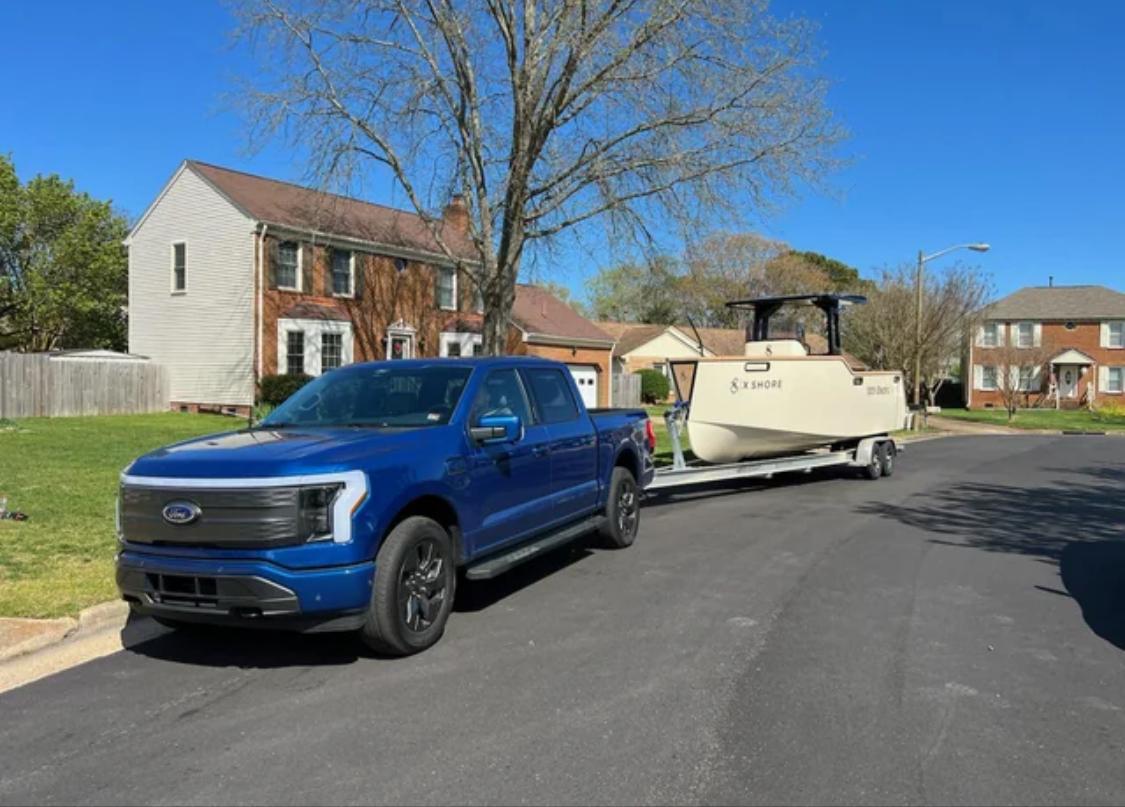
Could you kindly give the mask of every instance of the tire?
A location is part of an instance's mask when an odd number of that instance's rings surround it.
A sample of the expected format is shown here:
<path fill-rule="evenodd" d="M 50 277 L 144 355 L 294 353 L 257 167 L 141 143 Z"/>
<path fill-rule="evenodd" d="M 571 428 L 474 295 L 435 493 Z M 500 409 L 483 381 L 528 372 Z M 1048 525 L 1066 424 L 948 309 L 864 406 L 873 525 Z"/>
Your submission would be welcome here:
<path fill-rule="evenodd" d="M 881 474 L 884 478 L 892 476 L 894 472 L 897 450 L 895 446 L 892 442 L 888 441 L 881 444 L 878 449 L 879 458 L 880 458 Z"/>
<path fill-rule="evenodd" d="M 611 476 L 605 516 L 598 532 L 603 545 L 612 548 L 624 548 L 633 544 L 639 528 L 640 514 L 640 492 L 634 476 L 630 470 L 621 466 L 614 468 Z"/>
<path fill-rule="evenodd" d="M 441 638 L 453 604 L 456 586 L 456 572 L 451 539 L 445 529 L 435 521 L 421 516 L 413 516 L 402 520 L 388 535 L 377 555 L 374 585 L 365 623 L 360 632 L 362 642 L 378 653 L 390 656 L 406 656 L 429 648 Z"/>
<path fill-rule="evenodd" d="M 868 464 L 862 469 L 861 473 L 864 478 L 871 480 L 878 480 L 882 475 L 882 443 L 872 447 L 871 458 Z"/>

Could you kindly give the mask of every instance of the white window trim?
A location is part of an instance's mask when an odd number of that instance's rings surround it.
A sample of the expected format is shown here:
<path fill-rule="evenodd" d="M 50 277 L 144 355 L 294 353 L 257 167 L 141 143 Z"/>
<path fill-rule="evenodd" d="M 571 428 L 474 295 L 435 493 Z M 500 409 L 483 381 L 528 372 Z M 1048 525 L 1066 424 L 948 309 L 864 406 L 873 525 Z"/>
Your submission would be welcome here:
<path fill-rule="evenodd" d="M 402 337 L 407 339 L 407 349 L 404 353 L 403 359 L 411 359 L 415 357 L 416 351 L 416 329 L 404 324 L 400 321 L 387 328 L 386 336 L 384 342 L 384 352 L 387 360 L 391 360 L 391 343 L 392 337 Z"/>
<path fill-rule="evenodd" d="M 452 277 L 452 306 L 444 306 L 439 303 L 438 307 L 442 310 L 451 311 L 458 311 L 458 273 L 455 267 L 437 266 L 437 279 L 440 279 L 442 272 L 449 272 Z M 439 286 L 435 280 L 435 296 L 437 295 Z"/>
<path fill-rule="evenodd" d="M 981 376 L 980 391 L 997 391 L 999 388 L 999 368 L 993 365 L 982 365 Z M 987 378 L 988 375 L 986 371 L 990 369 L 993 371 L 993 382 L 991 386 L 988 385 Z"/>
<path fill-rule="evenodd" d="M 998 322 L 986 322 L 981 325 L 981 333 L 978 347 L 991 348 L 1001 346 L 1001 324 Z M 995 340 L 991 344 L 987 339 L 986 335 L 990 327 L 994 329 Z"/>
<path fill-rule="evenodd" d="M 439 337 L 439 357 L 449 357 L 448 346 L 454 343 L 459 344 L 461 349 L 461 357 L 472 357 L 474 345 L 483 345 L 481 334 L 466 332 L 440 332 Z"/>
<path fill-rule="evenodd" d="M 1121 350 L 1125 349 L 1125 321 L 1111 321 L 1106 323 L 1106 349 L 1115 350 Z M 1121 344 L 1115 345 L 1111 344 L 1114 325 L 1120 328 L 1120 332 Z"/>
<path fill-rule="evenodd" d="M 354 362 L 354 332 L 351 322 L 331 320 L 279 318 L 277 328 L 278 359 L 277 364 L 278 371 L 288 370 L 287 339 L 287 332 L 299 330 L 304 332 L 304 372 L 311 376 L 319 376 L 323 371 L 321 364 L 321 335 L 325 333 L 337 333 L 342 335 L 341 358 L 341 366 L 345 366 Z"/>
<path fill-rule="evenodd" d="M 279 374 L 289 375 L 289 336 L 293 333 L 300 333 L 302 337 L 302 362 L 301 373 L 306 372 L 305 365 L 307 360 L 308 348 L 308 337 L 305 331 L 299 328 L 286 328 L 279 336 L 279 359 L 283 356 L 284 360 L 279 360 Z M 284 367 L 284 373 L 281 372 Z"/>
<path fill-rule="evenodd" d="M 1035 323 L 1028 321 L 1013 323 L 1012 345 L 1019 349 L 1029 349 L 1035 347 Z M 1022 330 L 1024 326 L 1030 327 L 1030 339 L 1027 345 L 1022 343 Z"/>
<path fill-rule="evenodd" d="M 329 271 L 330 276 L 329 281 L 333 288 L 332 296 L 338 298 L 354 298 L 356 289 L 355 278 L 355 272 L 356 254 L 355 250 L 347 250 L 349 254 L 349 278 L 348 291 L 345 293 L 337 293 L 334 289 L 334 274 L 333 267 L 330 262 Z M 332 248 L 332 258 L 329 260 L 334 260 L 335 251 L 346 251 Z"/>
<path fill-rule="evenodd" d="M 171 242 L 170 251 L 170 293 L 173 295 L 183 295 L 187 293 L 189 284 L 188 270 L 190 250 L 187 239 L 178 239 Z M 176 288 L 176 276 L 175 251 L 176 245 L 184 245 L 184 287 L 181 289 Z"/>
<path fill-rule="evenodd" d="M 1120 395 L 1125 394 L 1125 367 L 1119 366 L 1108 366 L 1105 368 L 1106 380 L 1104 392 L 1111 395 Z M 1114 370 L 1118 372 L 1120 384 L 1118 389 L 1113 389 L 1111 380 Z"/>
<path fill-rule="evenodd" d="M 299 292 L 303 292 L 303 263 L 304 249 L 302 243 L 298 241 L 289 240 L 279 241 L 278 248 L 278 254 L 279 256 L 281 246 L 285 244 L 295 244 L 297 257 L 296 268 L 296 286 L 290 286 L 282 285 L 279 279 L 277 287 L 280 291 Z M 279 277 L 276 267 L 275 269 L 275 277 Z"/>

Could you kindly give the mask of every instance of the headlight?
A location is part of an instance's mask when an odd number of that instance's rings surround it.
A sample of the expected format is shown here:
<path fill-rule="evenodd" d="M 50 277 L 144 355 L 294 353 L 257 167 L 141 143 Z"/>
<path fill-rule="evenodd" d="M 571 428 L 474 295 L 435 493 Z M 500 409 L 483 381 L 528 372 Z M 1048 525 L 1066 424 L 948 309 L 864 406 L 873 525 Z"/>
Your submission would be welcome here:
<path fill-rule="evenodd" d="M 333 507 L 336 499 L 343 488 L 343 484 L 337 483 L 328 485 L 302 487 L 299 492 L 298 527 L 298 536 L 301 540 L 314 541 L 329 539 L 333 537 Z"/>

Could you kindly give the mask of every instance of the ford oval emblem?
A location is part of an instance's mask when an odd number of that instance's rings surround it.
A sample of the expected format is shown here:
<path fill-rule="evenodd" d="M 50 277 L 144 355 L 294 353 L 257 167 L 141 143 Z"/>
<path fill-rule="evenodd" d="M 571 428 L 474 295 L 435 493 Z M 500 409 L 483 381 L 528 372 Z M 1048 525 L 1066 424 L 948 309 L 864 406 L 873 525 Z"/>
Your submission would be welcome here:
<path fill-rule="evenodd" d="M 167 504 L 163 509 L 162 514 L 163 518 L 167 523 L 175 525 L 184 525 L 189 524 L 195 521 L 201 516 L 202 512 L 199 506 L 192 502 L 184 501 L 175 501 Z"/>

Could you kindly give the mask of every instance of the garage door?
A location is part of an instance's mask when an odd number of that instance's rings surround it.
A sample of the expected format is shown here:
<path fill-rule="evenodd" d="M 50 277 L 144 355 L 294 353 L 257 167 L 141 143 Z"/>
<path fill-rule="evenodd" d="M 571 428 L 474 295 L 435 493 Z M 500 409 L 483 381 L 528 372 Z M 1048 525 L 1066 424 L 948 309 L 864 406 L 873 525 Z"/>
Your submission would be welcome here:
<path fill-rule="evenodd" d="M 567 365 L 575 380 L 586 408 L 595 408 L 598 404 L 598 379 L 596 370 L 589 366 Z"/>

